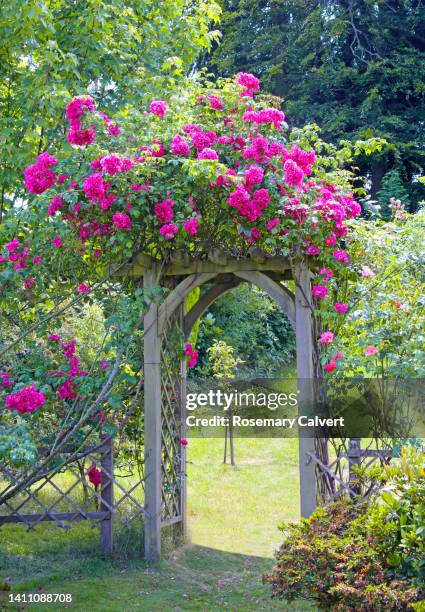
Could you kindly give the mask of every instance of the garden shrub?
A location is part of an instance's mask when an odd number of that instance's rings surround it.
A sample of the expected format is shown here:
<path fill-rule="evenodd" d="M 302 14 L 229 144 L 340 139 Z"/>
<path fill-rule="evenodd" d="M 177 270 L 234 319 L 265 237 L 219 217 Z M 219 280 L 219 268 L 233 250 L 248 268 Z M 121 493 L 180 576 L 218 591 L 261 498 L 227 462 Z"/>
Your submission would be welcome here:
<path fill-rule="evenodd" d="M 264 576 L 264 581 L 271 584 L 273 596 L 290 601 L 300 598 L 313 600 L 321 610 L 360 610 L 389 611 L 413 609 L 413 604 L 425 600 L 425 455 L 413 449 L 403 451 L 400 464 L 383 469 L 382 480 L 388 479 L 377 499 L 371 503 L 346 499 L 317 510 L 309 519 L 304 519 L 298 524 L 290 524 L 287 529 L 288 536 L 276 555 L 277 563 L 272 574 Z"/>

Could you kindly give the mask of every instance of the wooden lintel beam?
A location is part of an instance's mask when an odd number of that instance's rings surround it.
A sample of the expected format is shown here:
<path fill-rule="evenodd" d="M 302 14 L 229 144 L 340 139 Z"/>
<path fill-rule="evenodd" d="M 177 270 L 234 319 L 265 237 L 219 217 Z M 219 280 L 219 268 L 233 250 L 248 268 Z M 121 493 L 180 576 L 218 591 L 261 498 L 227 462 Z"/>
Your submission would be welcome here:
<path fill-rule="evenodd" d="M 186 265 L 171 263 L 163 267 L 162 274 L 165 276 L 174 276 L 185 275 L 195 273 L 222 273 L 244 271 L 258 271 L 262 272 L 273 271 L 284 273 L 291 270 L 290 262 L 287 258 L 278 256 L 268 258 L 263 262 L 256 262 L 249 258 L 243 259 L 229 259 L 224 265 L 207 260 L 192 260 Z"/>
<path fill-rule="evenodd" d="M 144 253 L 137 253 L 133 258 L 133 259 L 130 265 L 134 265 L 135 264 L 143 268 L 148 269 L 152 268 L 155 263 L 159 263 L 159 261 L 152 257 Z"/>

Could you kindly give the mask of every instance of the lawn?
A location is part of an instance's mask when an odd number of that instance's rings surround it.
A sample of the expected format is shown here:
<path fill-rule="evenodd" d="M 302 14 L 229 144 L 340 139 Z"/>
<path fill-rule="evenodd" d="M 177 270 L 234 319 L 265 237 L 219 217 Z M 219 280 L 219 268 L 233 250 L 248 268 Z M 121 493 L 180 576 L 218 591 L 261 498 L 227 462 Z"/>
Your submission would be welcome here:
<path fill-rule="evenodd" d="M 299 514 L 297 448 L 296 440 L 236 439 L 236 467 L 222 464 L 223 440 L 191 439 L 188 450 L 188 507 L 191 544 L 170 553 L 159 564 L 150 564 L 137 557 L 137 549 L 142 545 L 133 534 L 122 533 L 117 536 L 117 552 L 112 560 L 105 560 L 98 552 L 98 531 L 87 524 L 79 524 L 66 531 L 49 524 L 38 526 L 35 532 L 27 532 L 20 526 L 6 526 L 0 533 L 0 576 L 10 576 L 13 592 L 34 592 L 40 588 L 52 593 L 72 593 L 73 604 L 29 605 L 39 610 L 66 609 L 85 611 L 144 610 L 148 611 L 173 610 L 311 610 L 309 604 L 302 602 L 290 605 L 270 600 L 268 587 L 262 585 L 261 575 L 272 567 L 272 556 L 282 537 L 276 526 L 283 521 L 296 520 Z M 20 609 L 9 606 L 5 609 Z"/>

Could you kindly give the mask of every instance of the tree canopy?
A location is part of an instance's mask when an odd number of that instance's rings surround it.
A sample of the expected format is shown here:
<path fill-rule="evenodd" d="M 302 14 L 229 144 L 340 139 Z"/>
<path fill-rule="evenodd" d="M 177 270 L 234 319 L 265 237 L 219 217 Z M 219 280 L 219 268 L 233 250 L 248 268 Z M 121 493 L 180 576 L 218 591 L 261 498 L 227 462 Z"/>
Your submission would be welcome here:
<path fill-rule="evenodd" d="M 95 1 L 32 0 L 28 2 L 12 1 L 3 4 L 0 19 L 0 139 L 1 146 L 0 167 L 0 221 L 5 208 L 21 194 L 20 185 L 23 170 L 34 157 L 48 146 L 52 152 L 63 134 L 63 108 L 74 96 L 89 91 L 107 112 L 124 110 L 130 105 L 139 105 L 147 90 L 153 96 L 155 90 L 173 87 L 177 79 L 186 73 L 202 48 L 206 49 L 217 34 L 209 28 L 219 17 L 219 8 L 215 0 L 167 0 L 159 4 L 151 0 L 139 0 L 129 3 L 121 0 Z"/>
<path fill-rule="evenodd" d="M 326 138 L 334 141 L 342 138 L 355 139 L 376 136 L 386 138 L 389 145 L 378 158 L 359 160 L 360 171 L 372 177 L 372 196 L 376 197 L 385 173 L 396 167 L 410 193 L 412 204 L 423 197 L 423 189 L 414 177 L 424 172 L 423 136 L 425 57 L 425 6 L 420 0 L 223 0 L 222 39 L 210 58 L 210 66 L 220 74 L 227 75 L 247 68 L 259 75 L 269 91 L 284 98 L 286 110 L 297 125 L 316 121 L 323 130 Z M 401 193 L 392 193 L 393 197 L 401 197 Z"/>

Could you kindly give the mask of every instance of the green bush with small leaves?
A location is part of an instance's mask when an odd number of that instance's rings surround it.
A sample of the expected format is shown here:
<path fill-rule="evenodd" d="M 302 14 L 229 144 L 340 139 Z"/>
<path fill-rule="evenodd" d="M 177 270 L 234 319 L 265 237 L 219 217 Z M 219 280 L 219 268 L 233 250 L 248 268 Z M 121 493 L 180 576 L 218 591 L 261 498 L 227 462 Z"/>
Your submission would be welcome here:
<path fill-rule="evenodd" d="M 321 610 L 336 611 L 363 611 L 386 612 L 421 608 L 412 604 L 425 600 L 425 455 L 413 448 L 403 450 L 400 461 L 393 466 L 384 468 L 380 478 L 385 483 L 379 495 L 373 502 L 344 500 L 319 509 L 308 519 L 304 519 L 299 523 L 280 528 L 287 533 L 287 538 L 276 554 L 277 562 L 272 574 L 264 576 L 264 581 L 272 585 L 272 596 L 290 601 L 300 598 L 313 600 Z"/>

